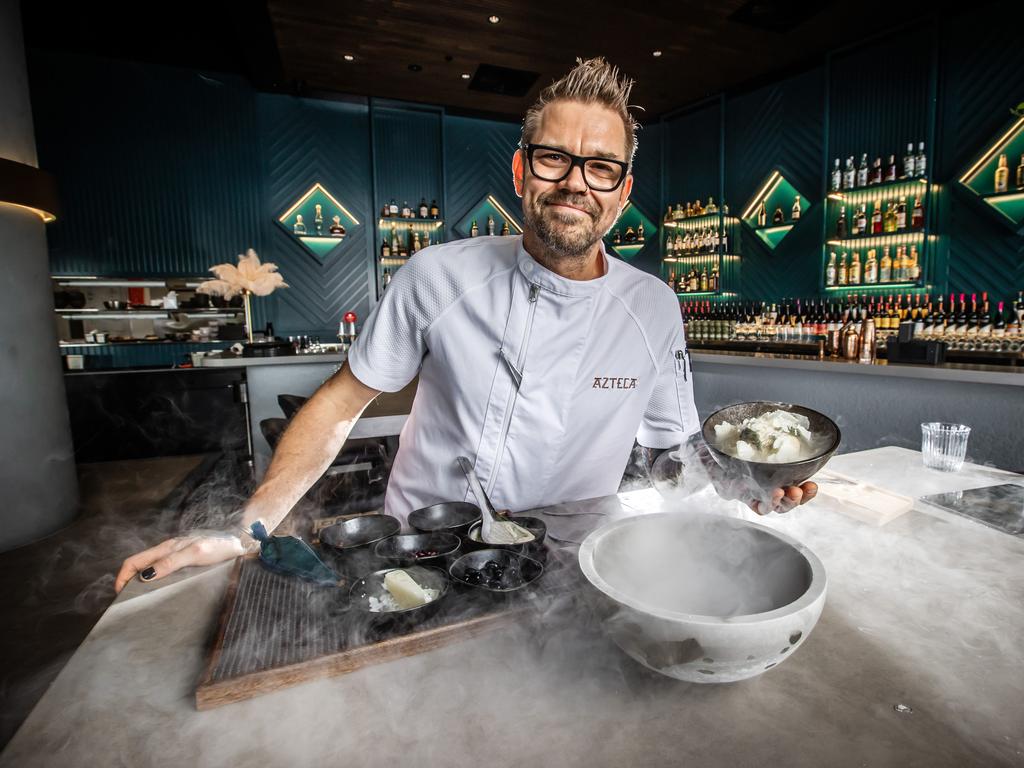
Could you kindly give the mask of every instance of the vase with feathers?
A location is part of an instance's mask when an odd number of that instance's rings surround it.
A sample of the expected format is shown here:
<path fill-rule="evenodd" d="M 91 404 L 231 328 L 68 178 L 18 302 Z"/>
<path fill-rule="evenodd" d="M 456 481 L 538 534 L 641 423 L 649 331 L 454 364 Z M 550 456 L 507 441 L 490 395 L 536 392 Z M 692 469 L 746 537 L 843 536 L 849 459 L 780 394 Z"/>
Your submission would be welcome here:
<path fill-rule="evenodd" d="M 249 342 L 253 342 L 251 306 L 251 296 L 268 296 L 278 288 L 288 287 L 279 273 L 276 265 L 270 262 L 262 263 L 254 250 L 250 248 L 245 255 L 239 254 L 237 266 L 229 263 L 212 266 L 210 270 L 216 278 L 203 282 L 197 289 L 198 293 L 220 296 L 228 301 L 238 294 L 243 297 L 247 337 Z"/>

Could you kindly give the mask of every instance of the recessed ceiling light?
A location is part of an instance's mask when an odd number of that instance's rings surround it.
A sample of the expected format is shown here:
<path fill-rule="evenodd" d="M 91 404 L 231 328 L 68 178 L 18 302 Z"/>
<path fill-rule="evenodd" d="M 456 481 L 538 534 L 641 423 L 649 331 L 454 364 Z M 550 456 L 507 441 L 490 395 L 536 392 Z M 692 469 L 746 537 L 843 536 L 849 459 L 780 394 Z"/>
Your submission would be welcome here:
<path fill-rule="evenodd" d="M 418 64 L 414 63 L 408 65 L 408 69 L 413 72 L 419 72 L 422 70 L 422 66 Z"/>
<path fill-rule="evenodd" d="M 344 54 L 343 56 L 344 60 L 349 62 L 354 61 L 355 57 L 351 54 Z"/>
<path fill-rule="evenodd" d="M 471 74 L 467 73 L 461 73 L 461 78 L 465 80 L 469 80 L 471 78 Z"/>
<path fill-rule="evenodd" d="M 661 57 L 663 52 L 660 50 L 654 50 L 651 54 L 655 57 Z"/>
<path fill-rule="evenodd" d="M 490 15 L 488 18 L 489 23 L 494 24 L 498 24 L 501 20 L 499 16 L 495 15 Z"/>

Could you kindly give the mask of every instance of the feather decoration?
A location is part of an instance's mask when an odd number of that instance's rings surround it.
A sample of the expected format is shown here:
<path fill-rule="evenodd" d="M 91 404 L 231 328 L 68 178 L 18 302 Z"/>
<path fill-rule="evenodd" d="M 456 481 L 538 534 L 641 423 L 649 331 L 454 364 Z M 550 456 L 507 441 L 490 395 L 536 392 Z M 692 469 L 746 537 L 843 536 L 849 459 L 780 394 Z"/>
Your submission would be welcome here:
<path fill-rule="evenodd" d="M 205 281 L 197 288 L 197 292 L 220 296 L 231 300 L 235 295 L 248 293 L 258 296 L 267 296 L 278 288 L 288 287 L 279 273 L 276 264 L 268 262 L 263 264 L 254 250 L 250 248 L 245 255 L 238 255 L 238 266 L 227 263 L 213 266 L 210 270 L 216 279 Z"/>

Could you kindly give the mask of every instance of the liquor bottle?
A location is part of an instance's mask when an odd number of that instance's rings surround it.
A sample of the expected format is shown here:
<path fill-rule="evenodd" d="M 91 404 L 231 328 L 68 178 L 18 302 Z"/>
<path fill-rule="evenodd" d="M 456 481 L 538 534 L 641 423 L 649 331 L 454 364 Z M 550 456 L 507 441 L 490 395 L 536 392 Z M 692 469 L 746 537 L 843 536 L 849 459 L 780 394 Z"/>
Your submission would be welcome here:
<path fill-rule="evenodd" d="M 896 230 L 901 231 L 905 230 L 907 225 L 907 217 L 906 196 L 901 197 L 896 209 Z"/>
<path fill-rule="evenodd" d="M 391 249 L 389 241 L 386 236 L 382 239 L 380 251 L 380 257 L 382 261 L 391 258 Z"/>
<path fill-rule="evenodd" d="M 840 214 L 836 224 L 836 235 L 838 239 L 844 239 L 847 235 L 847 227 L 846 210 L 845 205 L 840 208 Z"/>
<path fill-rule="evenodd" d="M 712 267 L 709 283 L 709 291 L 718 292 L 720 288 L 720 272 L 717 261 Z"/>
<path fill-rule="evenodd" d="M 317 236 L 323 235 L 323 223 L 322 204 L 315 204 L 314 224 Z"/>
<path fill-rule="evenodd" d="M 706 207 L 705 212 L 709 214 L 718 212 L 718 206 L 714 203 L 713 198 L 709 196 L 708 203 Z"/>
<path fill-rule="evenodd" d="M 879 267 L 879 283 L 884 283 L 891 282 L 892 261 L 889 252 L 889 246 L 884 246 L 883 255 Z"/>
<path fill-rule="evenodd" d="M 866 204 L 862 204 L 857 214 L 856 221 L 857 234 L 863 235 L 868 233 L 867 225 Z"/>
<path fill-rule="evenodd" d="M 997 312 L 992 325 L 992 335 L 996 337 L 1003 337 L 1006 333 L 1006 325 L 1004 317 L 1004 303 L 999 301 Z"/>
<path fill-rule="evenodd" d="M 833 172 L 832 170 L 831 179 L 830 191 L 835 192 L 839 192 L 842 186 L 842 172 L 840 168 L 840 158 L 835 158 Z"/>
<path fill-rule="evenodd" d="M 676 285 L 676 275 L 674 269 L 670 271 L 670 275 L 668 279 L 668 286 L 675 291 Z"/>
<path fill-rule="evenodd" d="M 434 219 L 438 219 L 440 214 L 438 204 L 437 206 L 436 200 L 432 200 L 432 201 L 429 207 L 429 218 Z"/>
<path fill-rule="evenodd" d="M 998 165 L 994 177 L 994 193 L 1007 193 L 1009 172 L 1006 154 L 1004 153 L 999 155 Z"/>
<path fill-rule="evenodd" d="M 1018 190 L 1024 189 L 1024 152 L 1021 156 L 1021 161 L 1016 170 L 1016 174 L 1015 183 Z"/>
<path fill-rule="evenodd" d="M 421 201 L 418 207 L 418 214 L 419 218 L 423 219 L 427 219 L 429 216 L 429 208 L 425 200 L 425 197 L 421 197 Z"/>
<path fill-rule="evenodd" d="M 784 215 L 781 207 L 777 207 L 773 215 L 773 225 L 781 225 L 784 221 Z"/>
<path fill-rule="evenodd" d="M 796 195 L 791 211 L 791 218 L 794 222 L 799 220 L 801 215 L 801 208 L 800 195 Z M 1024 162 L 1024 157 L 1022 157 L 1022 162 Z M 1020 172 L 1018 170 L 1018 175 Z"/>
<path fill-rule="evenodd" d="M 896 172 L 897 174 L 895 155 L 891 154 L 886 168 L 885 179 L 886 182 L 896 181 Z"/>
<path fill-rule="evenodd" d="M 709 278 L 706 266 L 705 264 L 702 268 L 699 279 L 699 290 L 702 292 L 707 292 L 709 289 Z"/>
<path fill-rule="evenodd" d="M 966 335 L 967 329 L 967 315 L 965 298 L 965 294 L 960 294 L 960 305 L 959 310 L 955 318 L 955 334 L 959 336 Z"/>
<path fill-rule="evenodd" d="M 493 216 L 489 214 L 487 220 L 486 227 L 488 236 L 494 236 L 495 232 L 495 222 Z"/>
<path fill-rule="evenodd" d="M 393 197 L 389 204 L 390 215 L 393 217 L 397 217 L 399 214 L 399 209 L 396 201 Z"/>
<path fill-rule="evenodd" d="M 916 244 L 911 246 L 910 253 L 910 259 L 908 279 L 918 283 L 921 278 L 921 269 L 919 255 Z"/>
<path fill-rule="evenodd" d="M 871 174 L 870 175 L 869 183 L 873 185 L 882 183 L 883 177 L 882 159 L 876 156 L 875 160 L 873 161 Z"/>
<path fill-rule="evenodd" d="M 876 257 L 876 251 L 872 249 L 868 251 L 866 262 L 864 268 L 864 278 L 863 282 L 866 284 L 876 284 L 878 281 L 878 265 Z"/>
<path fill-rule="evenodd" d="M 418 231 L 414 233 L 412 248 L 411 251 L 414 254 L 420 251 L 422 246 L 419 233 Z"/>
<path fill-rule="evenodd" d="M 856 186 L 859 188 L 866 187 L 868 183 L 868 172 L 869 174 L 868 166 L 867 153 L 864 153 L 857 171 L 856 180 Z"/>
<path fill-rule="evenodd" d="M 890 200 L 886 209 L 884 216 L 884 220 L 883 229 L 885 233 L 891 233 L 896 231 L 897 219 L 896 210 L 894 201 Z"/>
<path fill-rule="evenodd" d="M 926 178 L 927 163 L 927 159 L 924 142 L 919 142 L 918 153 L 915 162 L 915 169 L 916 177 L 921 178 Z"/>
<path fill-rule="evenodd" d="M 382 290 L 386 290 L 390 283 L 392 278 L 389 268 L 385 267 L 383 272 L 382 279 Z"/>
<path fill-rule="evenodd" d="M 621 231 L 617 228 L 615 228 L 612 233 L 612 245 L 621 245 L 622 241 Z"/>
<path fill-rule="evenodd" d="M 851 189 L 855 188 L 856 174 L 856 170 L 854 164 L 854 157 L 850 156 L 846 161 L 843 182 L 843 189 Z"/>
<path fill-rule="evenodd" d="M 389 204 L 383 204 L 381 211 L 381 218 L 389 218 L 391 215 L 391 210 Z"/>
<path fill-rule="evenodd" d="M 404 245 L 407 249 L 407 254 L 410 255 L 415 252 L 414 247 L 418 242 L 418 233 L 414 233 L 413 227 L 412 223 L 409 223 L 406 235 L 404 239 L 405 241 Z"/>
<path fill-rule="evenodd" d="M 874 234 L 880 234 L 883 230 L 883 219 L 880 199 L 874 202 L 871 225 L 871 232 Z"/>
<path fill-rule="evenodd" d="M 627 226 L 626 230 L 624 234 L 623 239 L 626 244 L 632 244 L 636 242 L 636 233 L 631 226 Z"/>
<path fill-rule="evenodd" d="M 903 160 L 903 172 L 901 178 L 905 178 L 910 179 L 915 177 L 916 157 L 913 150 L 913 142 L 907 144 L 907 150 Z"/>
<path fill-rule="evenodd" d="M 293 233 L 297 235 L 306 235 L 306 228 L 301 214 L 296 215 L 296 220 L 293 226 Z"/>
<path fill-rule="evenodd" d="M 979 318 L 976 294 L 971 294 L 971 308 L 966 319 L 965 335 L 974 336 L 978 335 Z"/>
<path fill-rule="evenodd" d="M 503 220 L 503 224 L 499 234 L 502 236 L 506 236 L 510 235 L 510 229 L 507 220 Z"/>
<path fill-rule="evenodd" d="M 645 242 L 645 231 L 644 226 L 642 221 L 638 225 L 636 232 L 636 240 L 639 244 Z M 508 234 L 507 222 L 503 228 L 502 234 Z"/>
<path fill-rule="evenodd" d="M 397 234 L 396 225 L 392 223 L 391 234 L 391 239 L 390 256 L 397 259 L 400 255 L 400 249 Z"/>
<path fill-rule="evenodd" d="M 850 285 L 860 285 L 862 281 L 862 266 L 860 261 L 859 252 L 854 251 L 852 259 L 852 262 L 849 269 L 848 281 Z"/>
<path fill-rule="evenodd" d="M 699 292 L 699 274 L 695 266 L 691 271 L 689 284 L 691 292 Z"/>
<path fill-rule="evenodd" d="M 722 253 L 729 253 L 729 246 L 728 233 L 727 229 L 722 231 L 721 239 Z"/>
<path fill-rule="evenodd" d="M 987 292 L 983 292 L 982 297 L 982 305 L 978 319 L 978 335 L 989 337 L 993 334 L 993 326 Z"/>
<path fill-rule="evenodd" d="M 837 257 L 834 251 L 830 253 L 830 257 L 826 269 L 826 286 L 832 286 L 836 285 L 837 279 L 837 265 L 836 261 Z"/>
<path fill-rule="evenodd" d="M 479 235 L 479 228 L 477 223 L 475 219 L 471 222 L 470 235 L 471 237 L 475 237 Z"/>
<path fill-rule="evenodd" d="M 401 211 L 401 217 L 407 219 L 412 217 L 412 211 L 407 201 L 404 201 Z"/>
<path fill-rule="evenodd" d="M 923 229 L 924 224 L 924 215 L 923 208 L 921 204 L 920 197 L 916 196 L 912 211 L 911 224 L 911 228 L 915 230 Z"/>
<path fill-rule="evenodd" d="M 332 223 L 329 229 L 330 235 L 334 237 L 343 238 L 347 232 L 341 223 L 339 214 L 332 217 Z"/>
<path fill-rule="evenodd" d="M 842 286 L 848 285 L 848 268 L 846 260 L 848 254 L 843 253 L 840 259 L 839 269 L 838 267 L 837 285 Z"/>
<path fill-rule="evenodd" d="M 766 225 L 767 221 L 767 215 L 764 200 L 762 200 L 759 207 L 757 217 L 757 226 L 762 227 Z"/>
<path fill-rule="evenodd" d="M 915 311 L 912 316 L 913 326 L 913 336 L 919 336 L 924 335 L 926 324 L 926 318 L 923 312 L 922 313 L 915 304 Z M 915 301 L 919 298 L 915 295 Z"/>

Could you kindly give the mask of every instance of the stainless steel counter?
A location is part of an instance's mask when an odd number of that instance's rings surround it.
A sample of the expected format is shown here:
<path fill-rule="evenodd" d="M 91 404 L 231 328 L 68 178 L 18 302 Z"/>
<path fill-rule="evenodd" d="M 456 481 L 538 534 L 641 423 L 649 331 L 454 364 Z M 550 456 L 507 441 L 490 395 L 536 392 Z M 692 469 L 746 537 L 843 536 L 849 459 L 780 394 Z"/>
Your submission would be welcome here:
<path fill-rule="evenodd" d="M 1019 766 L 1024 760 L 1021 703 L 1024 699 L 1024 541 L 921 504 L 881 529 L 858 523 L 820 499 L 787 515 L 760 519 L 804 541 L 824 562 L 830 580 L 824 614 L 806 642 L 783 664 L 750 681 L 727 685 L 684 684 L 648 672 L 621 653 L 589 622 L 583 605 L 567 601 L 506 631 L 200 713 L 192 700 L 228 577 L 229 566 L 195 569 L 154 585 L 133 581 L 102 617 L 0 756 L 0 766 L 178 766 L 266 765 L 451 766 L 750 766 Z M 1024 479 L 978 466 L 950 475 L 925 470 L 915 452 L 889 448 L 834 458 L 833 468 L 913 496 Z M 662 504 L 651 490 L 543 509 L 552 534 L 571 539 L 615 516 L 656 511 Z M 715 509 L 739 515 L 738 506 L 704 495 L 687 504 L 690 513 Z M 563 516 L 575 510 L 599 514 Z"/>

